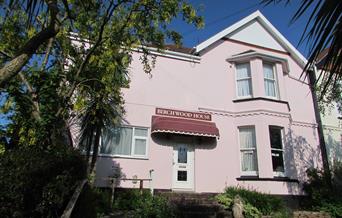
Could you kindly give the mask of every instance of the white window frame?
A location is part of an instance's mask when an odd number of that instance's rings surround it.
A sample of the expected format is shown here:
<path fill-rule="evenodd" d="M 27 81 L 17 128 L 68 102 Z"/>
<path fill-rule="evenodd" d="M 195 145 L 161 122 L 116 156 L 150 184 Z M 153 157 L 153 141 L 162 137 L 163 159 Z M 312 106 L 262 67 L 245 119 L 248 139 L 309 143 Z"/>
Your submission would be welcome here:
<path fill-rule="evenodd" d="M 238 135 L 239 149 L 240 169 L 241 176 L 258 176 L 258 170 L 254 171 L 243 171 L 242 168 L 242 155 L 240 155 L 244 152 L 255 152 L 256 160 L 257 167 L 255 168 L 259 169 L 258 166 L 258 160 L 257 149 L 256 132 L 255 126 L 239 126 L 238 129 Z M 255 147 L 253 148 L 241 148 L 240 133 L 240 129 L 253 129 L 255 138 Z"/>
<path fill-rule="evenodd" d="M 270 141 L 271 151 L 271 159 L 273 156 L 273 151 L 280 151 L 282 152 L 282 156 L 284 172 L 278 171 L 273 171 L 273 176 L 278 177 L 284 177 L 286 176 L 285 171 L 286 173 L 285 163 L 284 152 L 285 154 L 284 143 L 285 145 L 284 136 L 284 128 L 279 126 L 274 126 L 270 125 L 269 128 L 269 135 L 270 133 L 270 128 L 279 129 L 280 131 L 281 137 L 282 149 L 274 148 L 273 149 Z M 273 162 L 272 164 L 272 171 L 273 169 Z M 271 135 L 270 136 L 271 138 Z"/>
<path fill-rule="evenodd" d="M 236 91 L 236 95 L 237 99 L 253 98 L 253 90 L 252 75 L 250 62 L 243 62 L 239 63 L 235 63 L 234 65 L 235 71 L 235 77 Z M 238 87 L 238 81 L 242 81 L 244 80 L 249 80 L 250 82 L 251 94 L 249 95 L 243 96 L 239 96 Z M 249 72 L 250 76 L 248 77 L 242 78 L 238 78 L 238 73 L 237 66 L 239 65 L 247 65 L 248 67 Z"/>
<path fill-rule="evenodd" d="M 262 65 L 263 75 L 264 91 L 265 97 L 273 99 L 279 99 L 279 95 L 278 80 L 275 64 L 270 62 L 264 62 L 263 60 Z M 266 95 L 265 86 L 265 82 L 266 80 L 274 82 L 274 88 L 275 96 L 270 96 Z M 272 70 L 274 77 L 274 79 L 270 78 L 266 78 L 264 72 L 264 65 L 268 65 L 272 66 Z"/>
<path fill-rule="evenodd" d="M 100 147 L 99 152 L 99 156 L 106 157 L 116 157 L 134 159 L 148 159 L 149 143 L 150 128 L 146 127 L 138 126 L 132 126 L 124 125 L 122 126 L 117 128 L 122 128 L 120 127 L 126 128 L 132 128 L 132 140 L 131 149 L 131 153 L 130 155 L 114 154 L 104 154 L 100 153 L 101 149 Z M 138 155 L 134 154 L 135 146 L 135 139 L 145 139 L 146 141 L 145 155 Z M 144 138 L 144 136 L 135 136 L 135 130 L 136 128 L 145 129 L 147 130 L 147 134 Z M 102 144 L 99 145 L 102 146 Z"/>

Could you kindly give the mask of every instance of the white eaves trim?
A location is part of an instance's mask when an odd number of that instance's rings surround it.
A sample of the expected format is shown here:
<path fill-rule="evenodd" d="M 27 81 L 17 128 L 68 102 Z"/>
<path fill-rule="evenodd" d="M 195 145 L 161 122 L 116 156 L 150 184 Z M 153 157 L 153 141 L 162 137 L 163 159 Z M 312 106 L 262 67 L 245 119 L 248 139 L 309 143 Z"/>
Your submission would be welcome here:
<path fill-rule="evenodd" d="M 213 44 L 214 43 L 232 33 L 239 28 L 243 27 L 245 25 L 255 19 L 256 19 L 261 23 L 264 28 L 269 31 L 274 38 L 282 45 L 299 64 L 303 67 L 304 67 L 307 62 L 307 60 L 289 41 L 270 23 L 263 15 L 259 10 L 258 10 L 241 20 L 237 22 L 220 32 L 203 42 L 196 46 L 196 52 L 198 53 L 202 51 Z"/>
<path fill-rule="evenodd" d="M 150 54 L 164 57 L 173 58 L 175 59 L 187 61 L 195 63 L 200 63 L 201 59 L 201 57 L 184 53 L 167 50 L 162 50 L 152 47 L 143 47 L 149 50 Z M 132 48 L 131 50 L 138 52 L 142 52 L 142 49 L 138 47 L 139 48 Z"/>
<path fill-rule="evenodd" d="M 226 61 L 230 62 L 243 61 L 250 60 L 251 58 L 258 57 L 266 61 L 275 62 L 279 62 L 282 64 L 283 70 L 285 73 L 289 73 L 289 67 L 288 60 L 284 58 L 270 55 L 266 53 L 253 51 L 248 53 L 240 54 L 232 56 L 226 59 Z"/>

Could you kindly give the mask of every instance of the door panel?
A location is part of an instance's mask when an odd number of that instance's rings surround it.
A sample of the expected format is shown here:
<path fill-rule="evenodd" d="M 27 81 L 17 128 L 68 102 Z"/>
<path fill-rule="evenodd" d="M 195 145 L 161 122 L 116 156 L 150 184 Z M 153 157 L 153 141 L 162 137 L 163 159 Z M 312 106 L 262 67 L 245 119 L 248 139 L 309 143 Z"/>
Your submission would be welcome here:
<path fill-rule="evenodd" d="M 194 150 L 191 146 L 184 144 L 179 144 L 174 147 L 173 154 L 173 189 L 193 190 L 194 168 Z"/>

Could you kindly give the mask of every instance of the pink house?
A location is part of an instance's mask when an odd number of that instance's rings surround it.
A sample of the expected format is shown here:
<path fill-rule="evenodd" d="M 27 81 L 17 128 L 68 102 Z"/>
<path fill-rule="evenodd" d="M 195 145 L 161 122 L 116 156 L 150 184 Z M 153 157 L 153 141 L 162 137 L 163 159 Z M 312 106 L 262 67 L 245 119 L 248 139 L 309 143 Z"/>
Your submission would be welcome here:
<path fill-rule="evenodd" d="M 321 167 L 321 158 L 313 102 L 307 79 L 300 78 L 306 60 L 275 28 L 258 10 L 257 11 L 220 32 L 198 45 L 193 49 L 169 49 L 162 53 L 150 48 L 152 54 L 156 56 L 156 65 L 152 72 L 152 76 L 145 74 L 139 60 L 140 52 L 134 52 L 130 71 L 131 81 L 130 88 L 124 90 L 126 114 L 121 128 L 106 131 L 103 136 L 96 172 L 96 182 L 98 186 L 109 186 L 108 180 L 103 179 L 118 173 L 124 178 L 148 179 L 153 172 L 153 185 L 155 189 L 198 192 L 222 192 L 226 186 L 241 186 L 267 193 L 286 195 L 303 195 L 301 185 L 305 180 L 307 167 Z M 139 183 L 128 180 L 121 180 L 117 186 L 130 188 L 139 187 Z"/>

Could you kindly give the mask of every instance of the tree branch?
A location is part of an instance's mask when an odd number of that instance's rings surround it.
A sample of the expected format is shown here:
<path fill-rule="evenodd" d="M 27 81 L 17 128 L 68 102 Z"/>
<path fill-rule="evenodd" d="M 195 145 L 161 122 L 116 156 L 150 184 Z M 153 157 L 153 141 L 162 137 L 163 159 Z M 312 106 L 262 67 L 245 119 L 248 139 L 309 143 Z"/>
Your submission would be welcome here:
<path fill-rule="evenodd" d="M 43 29 L 29 40 L 12 60 L 5 64 L 0 70 L 0 88 L 3 88 L 8 82 L 10 80 L 19 73 L 24 66 L 25 66 L 32 56 L 45 41 L 55 36 L 59 31 L 59 26 L 56 21 L 57 19 L 57 15 L 59 11 L 57 5 L 57 0 L 51 0 L 47 2 L 50 13 L 50 22 L 49 26 L 45 29 Z"/>
<path fill-rule="evenodd" d="M 28 92 L 30 95 L 30 100 L 33 106 L 32 116 L 38 121 L 42 120 L 41 119 L 40 113 L 39 104 L 37 100 L 37 95 L 33 88 L 26 78 L 22 72 L 20 72 L 18 73 L 20 80 L 26 85 Z"/>
<path fill-rule="evenodd" d="M 100 27 L 98 38 L 94 44 L 89 50 L 82 62 L 75 75 L 75 78 L 78 78 L 80 74 L 81 74 L 88 63 L 89 60 L 97 48 L 97 47 L 101 45 L 103 41 L 103 35 L 105 28 L 105 27 L 109 21 L 114 11 L 119 5 L 123 3 L 124 2 L 121 2 L 115 5 L 114 6 L 112 1 L 106 10 L 106 14 Z M 77 85 L 77 84 L 76 80 L 71 84 L 70 88 L 71 87 L 69 91 L 66 96 L 66 101 L 68 101 L 72 96 L 74 92 Z M 56 114 L 57 117 L 61 114 L 64 108 L 59 108 L 59 109 Z"/>

